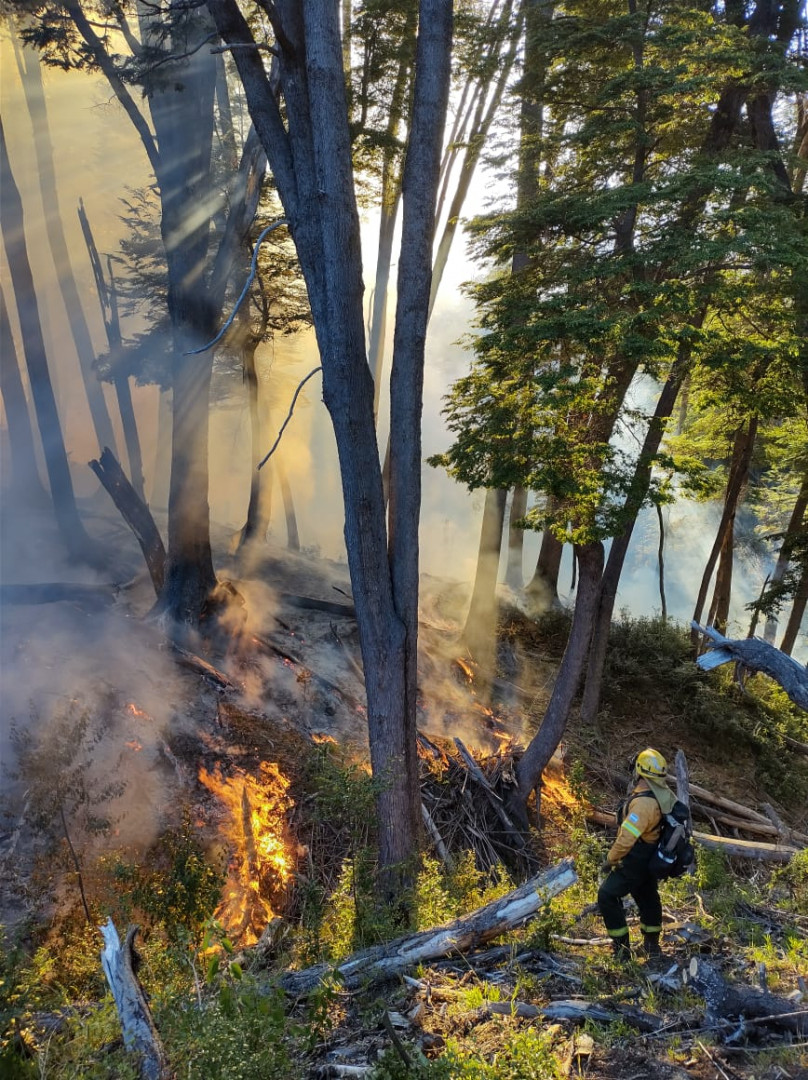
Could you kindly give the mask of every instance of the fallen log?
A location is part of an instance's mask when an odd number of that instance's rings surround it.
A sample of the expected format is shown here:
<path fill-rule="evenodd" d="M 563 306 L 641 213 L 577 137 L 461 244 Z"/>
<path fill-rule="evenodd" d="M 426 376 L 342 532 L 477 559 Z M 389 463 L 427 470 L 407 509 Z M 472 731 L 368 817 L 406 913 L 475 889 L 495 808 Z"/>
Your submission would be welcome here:
<path fill-rule="evenodd" d="M 793 1032 L 799 1035 L 808 1035 L 808 1009 L 795 1004 L 791 999 L 772 994 L 758 987 L 729 983 L 712 963 L 694 956 L 682 974 L 683 982 L 705 999 L 709 1019 L 739 1019 L 751 1023 L 764 1024 Z"/>
<path fill-rule="evenodd" d="M 203 676 L 216 686 L 222 689 L 233 690 L 240 690 L 239 685 L 227 675 L 202 658 L 182 648 L 175 643 L 171 646 L 181 665 Z"/>
<path fill-rule="evenodd" d="M 116 507 L 134 534 L 140 546 L 157 596 L 161 594 L 164 578 L 166 553 L 161 536 L 148 507 L 132 486 L 112 452 L 105 446 L 98 460 L 91 460 L 88 464 L 110 496 Z"/>
<path fill-rule="evenodd" d="M 352 989 L 369 982 L 398 975 L 409 967 L 455 953 L 461 953 L 485 943 L 522 924 L 533 916 L 553 897 L 578 881 L 572 859 L 567 859 L 531 879 L 517 889 L 461 918 L 445 925 L 400 938 L 387 944 L 360 951 L 336 966 L 336 975 L 347 988 Z M 319 986 L 324 977 L 335 971 L 329 964 L 320 964 L 300 971 L 288 972 L 280 978 L 280 985 L 287 994 L 297 997 L 306 996 Z"/>
<path fill-rule="evenodd" d="M 782 687 L 792 702 L 802 709 L 808 712 L 808 670 L 787 654 L 761 638 L 728 639 L 711 627 L 704 627 L 693 621 L 690 626 L 711 640 L 707 651 L 697 658 L 696 664 L 706 672 L 731 661 L 738 662 L 746 668 L 766 674 Z"/>
<path fill-rule="evenodd" d="M 480 1020 L 492 1015 L 502 1015 L 525 1019 L 540 1018 L 551 1021 L 569 1020 L 583 1024 L 587 1020 L 606 1023 L 622 1020 L 644 1032 L 657 1031 L 662 1025 L 661 1019 L 641 1010 L 623 1007 L 605 1008 L 597 1003 L 582 999 L 559 999 L 541 1007 L 518 1001 L 502 1002 L 487 1002 L 476 1010 L 475 1014 Z"/>
<path fill-rule="evenodd" d="M 143 1080 L 168 1080 L 173 1075 L 142 988 L 134 970 L 134 939 L 138 928 L 130 925 L 122 946 L 112 919 L 100 928 L 106 944 L 101 956 L 103 970 L 109 984 L 119 1017 L 126 1049 L 138 1058 L 138 1069 Z"/>
<path fill-rule="evenodd" d="M 277 598 L 286 605 L 297 609 L 318 611 L 337 616 L 352 618 L 356 617 L 355 607 L 351 604 L 345 604 L 297 594 L 280 593 Z"/>

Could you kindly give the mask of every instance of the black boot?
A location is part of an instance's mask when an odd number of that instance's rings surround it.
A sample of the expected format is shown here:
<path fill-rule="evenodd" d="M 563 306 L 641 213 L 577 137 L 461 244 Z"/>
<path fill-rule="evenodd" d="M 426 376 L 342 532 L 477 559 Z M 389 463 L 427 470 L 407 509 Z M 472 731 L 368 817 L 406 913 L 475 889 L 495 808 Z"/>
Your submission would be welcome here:
<path fill-rule="evenodd" d="M 618 937 L 612 937 L 612 946 L 615 958 L 622 963 L 629 963 L 632 959 L 629 937 L 630 935 L 626 934 Z"/>
<path fill-rule="evenodd" d="M 647 932 L 643 931 L 643 955 L 648 960 L 659 960 L 662 956 L 662 951 L 660 945 L 660 932 Z"/>

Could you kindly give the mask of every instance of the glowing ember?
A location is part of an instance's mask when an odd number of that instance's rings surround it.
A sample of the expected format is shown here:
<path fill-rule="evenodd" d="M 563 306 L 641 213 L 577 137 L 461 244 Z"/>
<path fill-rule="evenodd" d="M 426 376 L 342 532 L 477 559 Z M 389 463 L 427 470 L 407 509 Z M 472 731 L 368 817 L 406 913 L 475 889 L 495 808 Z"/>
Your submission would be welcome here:
<path fill-rule="evenodd" d="M 329 734 L 321 732 L 313 732 L 311 736 L 313 742 L 320 744 L 325 743 L 329 743 L 337 746 L 336 740 Z"/>
<path fill-rule="evenodd" d="M 137 740 L 133 739 L 125 742 L 125 746 L 134 751 L 142 751 L 143 748 L 141 743 Z"/>
<path fill-rule="evenodd" d="M 151 718 L 148 713 L 136 707 L 133 702 L 126 705 L 126 710 L 131 716 L 146 720 L 150 720 Z"/>
<path fill-rule="evenodd" d="M 244 774 L 224 778 L 218 765 L 212 773 L 202 768 L 199 774 L 200 782 L 219 799 L 229 811 L 223 831 L 232 847 L 223 899 L 216 914 L 232 938 L 253 945 L 274 915 L 273 906 L 281 900 L 292 877 L 294 867 L 285 836 L 285 816 L 294 804 L 287 794 L 289 783 L 274 763 L 263 762 L 260 767 L 261 775 L 257 778 Z"/>

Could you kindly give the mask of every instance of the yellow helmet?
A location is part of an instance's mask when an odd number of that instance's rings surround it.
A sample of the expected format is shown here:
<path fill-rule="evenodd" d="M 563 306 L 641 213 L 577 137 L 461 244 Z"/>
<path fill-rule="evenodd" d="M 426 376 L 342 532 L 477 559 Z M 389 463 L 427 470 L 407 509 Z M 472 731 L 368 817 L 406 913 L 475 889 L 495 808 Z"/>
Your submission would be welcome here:
<path fill-rule="evenodd" d="M 667 763 L 663 756 L 656 750 L 652 748 L 648 748 L 639 753 L 635 761 L 634 770 L 635 776 L 659 780 L 664 779 L 667 773 Z"/>

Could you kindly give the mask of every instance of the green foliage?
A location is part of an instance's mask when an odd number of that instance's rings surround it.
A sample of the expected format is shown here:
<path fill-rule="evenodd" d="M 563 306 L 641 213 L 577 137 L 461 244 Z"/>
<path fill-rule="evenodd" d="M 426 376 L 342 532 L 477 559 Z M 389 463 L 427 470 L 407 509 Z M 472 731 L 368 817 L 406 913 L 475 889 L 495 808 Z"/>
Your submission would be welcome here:
<path fill-rule="evenodd" d="M 195 931 L 212 915 L 219 901 L 225 873 L 209 865 L 187 814 L 180 825 L 164 832 L 149 853 L 148 865 L 130 864 L 120 859 L 113 865 L 113 876 L 123 893 L 128 896 L 134 908 L 145 915 L 151 924 L 161 926 L 171 938 L 186 931 Z"/>
<path fill-rule="evenodd" d="M 808 915 L 808 849 L 803 849 L 795 854 L 787 865 L 774 873 L 772 880 L 772 887 L 776 892 L 782 889 L 787 892 L 789 903 L 795 912 L 804 916 Z"/>
<path fill-rule="evenodd" d="M 372 1073 L 373 1080 L 403 1080 L 413 1078 L 420 1080 L 559 1080 L 564 1074 L 561 1062 L 552 1049 L 552 1035 L 535 1028 L 515 1029 L 493 1055 L 475 1053 L 453 1041 L 449 1042 L 445 1053 L 434 1062 L 421 1063 L 408 1067 L 392 1052 L 386 1053 Z"/>

